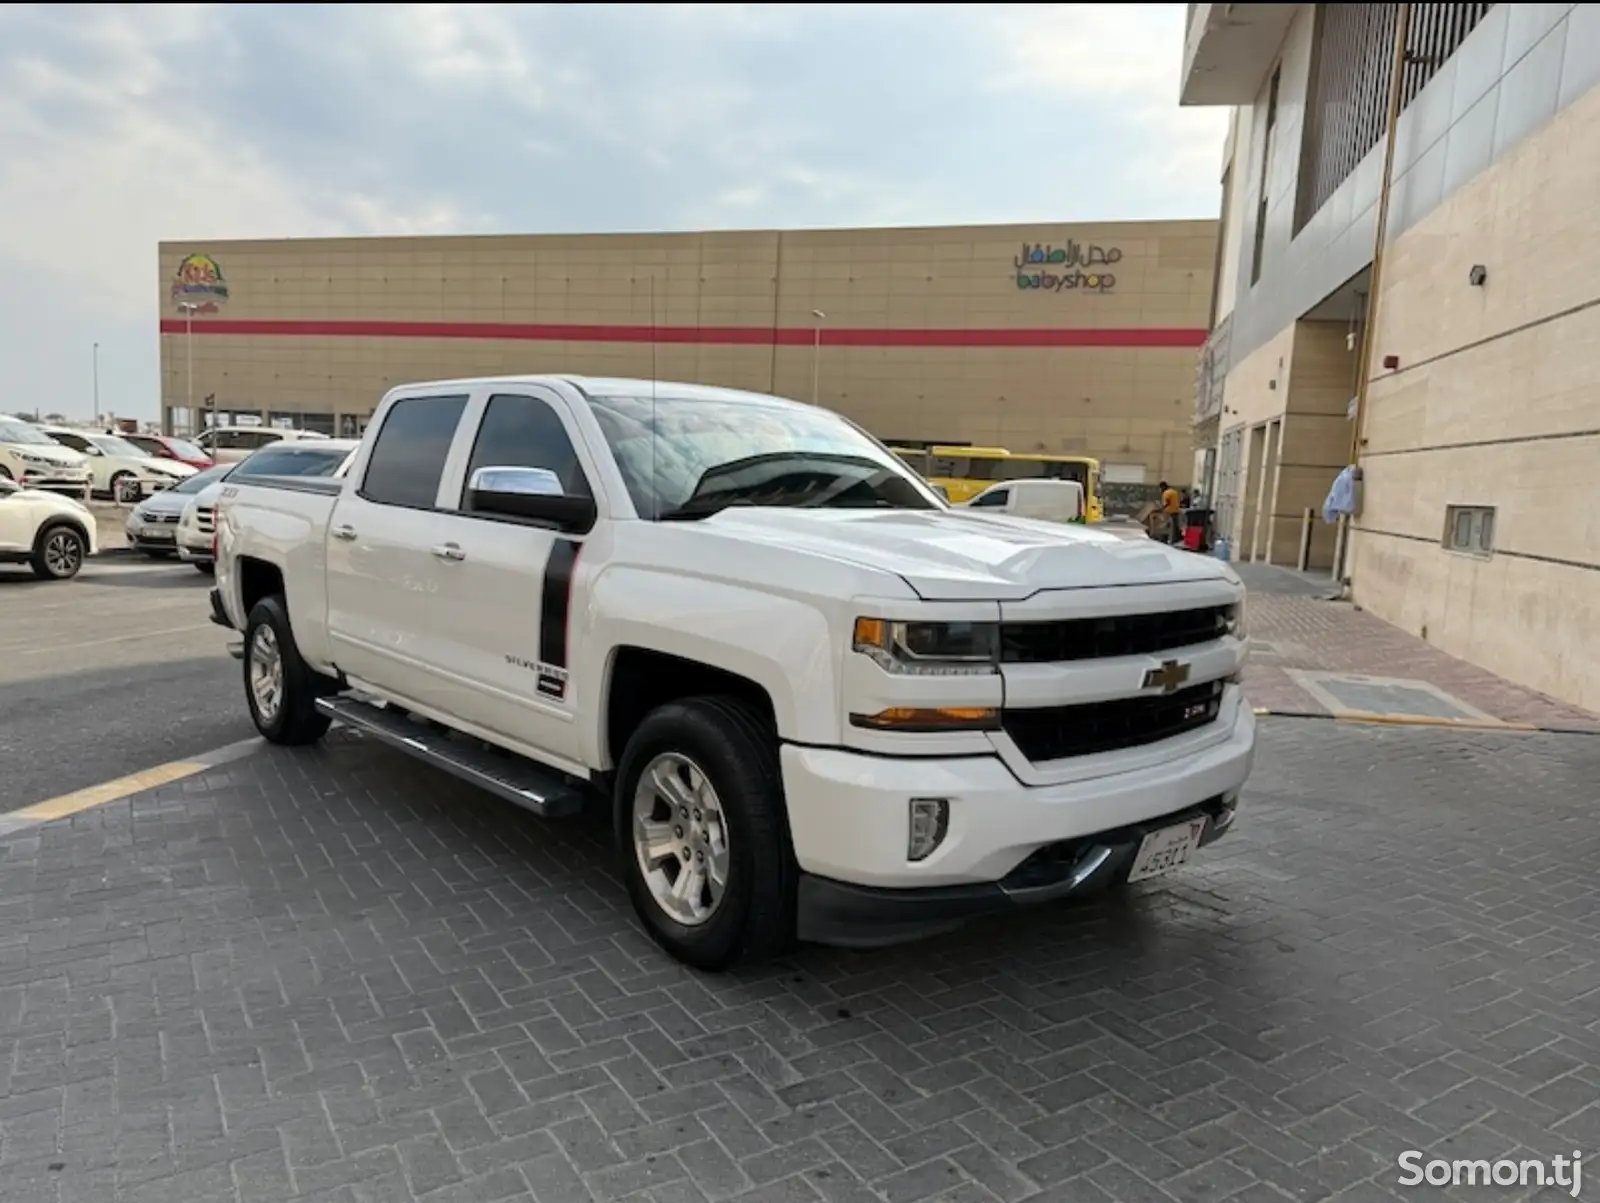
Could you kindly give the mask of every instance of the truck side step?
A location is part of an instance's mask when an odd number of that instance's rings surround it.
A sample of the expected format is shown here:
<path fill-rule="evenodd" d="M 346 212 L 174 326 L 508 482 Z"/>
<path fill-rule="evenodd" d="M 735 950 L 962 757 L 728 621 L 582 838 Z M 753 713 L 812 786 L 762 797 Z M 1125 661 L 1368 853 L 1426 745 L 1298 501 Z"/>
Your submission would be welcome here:
<path fill-rule="evenodd" d="M 316 707 L 338 721 L 543 817 L 563 817 L 581 812 L 585 801 L 582 785 L 567 782 L 559 773 L 463 736 L 445 732 L 382 707 L 347 696 L 319 698 Z"/>

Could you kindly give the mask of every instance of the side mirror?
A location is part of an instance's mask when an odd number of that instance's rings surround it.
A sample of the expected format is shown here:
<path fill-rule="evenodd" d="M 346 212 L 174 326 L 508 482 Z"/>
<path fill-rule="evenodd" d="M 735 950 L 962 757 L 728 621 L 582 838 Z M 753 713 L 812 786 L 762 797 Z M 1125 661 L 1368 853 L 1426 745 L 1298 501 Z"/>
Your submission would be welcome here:
<path fill-rule="evenodd" d="M 468 482 L 467 499 L 469 512 L 494 514 L 523 519 L 573 533 L 588 533 L 597 519 L 597 509 L 593 497 L 567 494 L 555 473 L 543 468 L 496 466 L 477 469 Z"/>

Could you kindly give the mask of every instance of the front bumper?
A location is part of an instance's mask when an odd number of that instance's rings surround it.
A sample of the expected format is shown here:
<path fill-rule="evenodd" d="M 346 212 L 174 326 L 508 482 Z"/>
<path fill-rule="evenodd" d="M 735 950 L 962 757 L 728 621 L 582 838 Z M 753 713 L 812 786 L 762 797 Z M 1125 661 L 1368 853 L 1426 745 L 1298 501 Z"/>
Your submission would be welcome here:
<path fill-rule="evenodd" d="M 951 930 L 973 919 L 1001 914 L 1048 902 L 1092 894 L 1126 878 L 1144 837 L 1155 830 L 1198 819 L 1206 824 L 1198 846 L 1204 848 L 1229 831 L 1235 821 L 1238 794 L 1214 796 L 1196 806 L 1099 834 L 1044 847 L 998 882 L 903 889 L 861 886 L 802 873 L 798 884 L 797 935 L 804 941 L 847 948 L 880 947 Z"/>
<path fill-rule="evenodd" d="M 92 480 L 90 474 L 52 468 L 23 467 L 15 482 L 25 488 L 50 492 L 70 497 L 76 500 L 86 499 L 90 495 Z"/>
<path fill-rule="evenodd" d="M 208 564 L 214 561 L 212 537 L 208 534 L 202 535 L 197 532 L 186 532 L 180 529 L 177 546 L 180 559 L 186 563 L 199 564 Z"/>
<path fill-rule="evenodd" d="M 1255 719 L 1251 708 L 1238 702 L 1226 709 L 1218 740 L 1164 763 L 1057 785 L 1023 786 L 998 757 L 891 758 L 785 744 L 781 756 L 791 833 L 800 871 L 800 927 L 802 938 L 828 943 L 868 945 L 912 937 L 982 913 L 1092 890 L 1127 868 L 1144 833 L 1204 811 L 1208 824 L 1202 842 L 1208 843 L 1230 827 L 1236 799 L 1254 763 Z M 926 860 L 911 862 L 907 850 L 910 800 L 926 798 L 948 799 L 950 820 L 943 840 Z"/>
<path fill-rule="evenodd" d="M 177 548 L 177 526 L 171 523 L 147 522 L 131 517 L 125 525 L 125 533 L 129 547 L 134 551 L 145 552 L 174 552 Z"/>

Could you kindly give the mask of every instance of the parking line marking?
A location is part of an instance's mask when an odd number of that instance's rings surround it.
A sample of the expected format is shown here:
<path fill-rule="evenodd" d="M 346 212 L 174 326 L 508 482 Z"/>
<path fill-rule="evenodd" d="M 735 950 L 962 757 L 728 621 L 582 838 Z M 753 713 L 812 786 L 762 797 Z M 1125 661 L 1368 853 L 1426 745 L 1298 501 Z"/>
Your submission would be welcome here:
<path fill-rule="evenodd" d="M 1485 722 L 1480 720 L 1403 714 L 1385 714 L 1356 711 L 1342 711 L 1333 713 L 1281 710 L 1257 707 L 1252 709 L 1256 716 L 1330 721 L 1357 724 L 1444 728 L 1492 732 L 1600 735 L 1600 727 L 1564 726 L 1493 720 Z"/>
<path fill-rule="evenodd" d="M 227 745 L 196 757 L 170 762 L 38 802 L 11 812 L 0 814 L 0 837 L 44 823 L 70 817 L 192 776 L 245 756 L 264 746 L 265 740 L 254 737 Z"/>
<path fill-rule="evenodd" d="M 95 647 L 132 640 L 149 639 L 195 631 L 204 630 L 213 625 L 208 622 L 161 630 L 134 632 L 98 640 L 78 642 L 62 647 L 57 646 L 28 648 L 24 647 L 0 647 L 0 652 L 18 656 L 57 653 L 61 651 Z"/>

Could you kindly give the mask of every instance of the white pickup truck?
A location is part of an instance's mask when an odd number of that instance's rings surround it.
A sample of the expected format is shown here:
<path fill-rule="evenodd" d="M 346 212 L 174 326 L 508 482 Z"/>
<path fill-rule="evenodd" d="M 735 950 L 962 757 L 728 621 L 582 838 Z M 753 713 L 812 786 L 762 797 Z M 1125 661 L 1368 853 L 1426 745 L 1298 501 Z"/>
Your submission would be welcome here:
<path fill-rule="evenodd" d="M 344 479 L 228 481 L 219 500 L 214 620 L 241 632 L 245 693 L 257 729 L 275 744 L 311 744 L 338 720 L 543 815 L 569 814 L 600 798 L 614 823 L 620 870 L 647 931 L 677 958 L 708 970 L 783 951 L 796 939 L 865 948 L 952 927 L 972 917 L 1168 873 L 1230 827 L 1254 756 L 1255 720 L 1238 681 L 1246 652 L 1244 587 L 1226 564 L 1145 540 L 952 507 L 877 441 L 835 413 L 790 400 L 688 384 L 544 376 L 404 385 L 385 395 Z"/>

